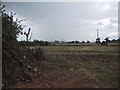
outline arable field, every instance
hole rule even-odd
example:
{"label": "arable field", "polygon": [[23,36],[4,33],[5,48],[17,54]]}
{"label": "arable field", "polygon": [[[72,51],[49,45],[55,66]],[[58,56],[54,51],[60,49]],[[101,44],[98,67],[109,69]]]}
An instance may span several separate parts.
{"label": "arable field", "polygon": [[[32,49],[41,48],[44,50],[45,60],[41,62],[43,67],[41,70],[43,74],[45,81],[46,82],[41,82],[41,84],[40,85],[40,80],[38,79],[35,80],[36,84],[33,84],[35,88],[36,87],[43,87],[52,88],[50,87],[57,88],[117,88],[118,86],[118,79],[119,74],[118,69],[118,58],[119,54],[118,53],[120,52],[118,48],[120,48],[117,46],[40,46],[36,47],[29,47]],[[31,86],[32,88],[31,84],[27,84],[29,88]],[[21,86],[24,87],[26,87],[26,85]]]}

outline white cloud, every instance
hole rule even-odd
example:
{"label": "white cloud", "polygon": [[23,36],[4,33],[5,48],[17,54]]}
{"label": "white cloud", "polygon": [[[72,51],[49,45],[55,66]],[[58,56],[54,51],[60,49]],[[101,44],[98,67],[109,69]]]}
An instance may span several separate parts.
{"label": "white cloud", "polygon": [[118,17],[114,18],[116,17],[114,17],[109,20],[113,23],[118,23]]}
{"label": "white cloud", "polygon": [[110,24],[106,25],[106,28],[109,29],[113,29],[113,24]]}
{"label": "white cloud", "polygon": [[113,27],[118,27],[118,24],[113,24]]}
{"label": "white cloud", "polygon": [[110,35],[109,36],[113,37],[114,36],[118,36],[118,32],[112,32],[108,34]]}
{"label": "white cloud", "polygon": [[104,11],[110,10],[114,9],[110,6],[111,5],[107,3],[103,6],[102,7],[103,12]]}
{"label": "white cloud", "polygon": [[100,26],[105,25],[101,22],[98,22],[97,25]]}
{"label": "white cloud", "polygon": [[95,20],[91,20],[89,21],[88,19],[88,22],[92,22],[90,23],[95,24],[99,26],[100,25],[107,25],[111,24],[111,19],[109,18],[102,18],[104,19]]}
{"label": "white cloud", "polygon": [[110,18],[105,18],[99,21],[105,25],[107,25],[111,23],[110,20]]}
{"label": "white cloud", "polygon": [[115,10],[118,10],[118,7],[116,7]]}

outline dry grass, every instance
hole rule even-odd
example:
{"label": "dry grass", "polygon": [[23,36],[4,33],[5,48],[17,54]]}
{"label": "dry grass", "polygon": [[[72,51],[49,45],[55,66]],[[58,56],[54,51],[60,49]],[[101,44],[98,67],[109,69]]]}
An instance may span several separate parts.
{"label": "dry grass", "polygon": [[33,46],[29,47],[32,49],[38,48],[42,48],[46,50],[47,51],[114,51],[118,50],[118,47],[117,46],[113,47],[115,46],[39,46],[33,47],[35,46],[31,47]]}
{"label": "dry grass", "polygon": [[106,87],[117,87],[118,85],[118,48],[120,47],[114,46],[46,46],[42,47],[29,47],[32,49],[39,48],[43,48],[46,58],[46,62],[42,62],[47,65],[47,69],[51,70],[52,69],[64,69],[71,70],[78,73],[83,73],[85,74],[92,79],[96,79],[95,80],[105,84]]}

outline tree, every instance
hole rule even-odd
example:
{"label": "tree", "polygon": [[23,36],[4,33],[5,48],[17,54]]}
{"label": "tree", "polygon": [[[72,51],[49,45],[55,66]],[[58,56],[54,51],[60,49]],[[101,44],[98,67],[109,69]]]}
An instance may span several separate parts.
{"label": "tree", "polygon": [[11,14],[9,15],[5,13],[2,13],[2,42],[3,46],[2,44],[3,48],[3,54],[6,55],[5,53],[9,53],[6,51],[10,51],[10,52],[14,50],[18,49],[17,40],[18,35],[20,34],[24,27],[20,24],[22,20],[19,20],[19,22],[17,18],[16,21],[13,21],[13,19],[15,15],[16,14],[11,12]]}
{"label": "tree", "polygon": [[120,38],[119,39],[118,37],[117,42],[120,43]]}
{"label": "tree", "polygon": [[9,65],[13,64],[14,61],[17,60],[16,57],[17,56],[16,53],[18,52],[19,48],[17,38],[22,31],[24,27],[21,23],[23,20],[20,20],[16,19],[15,21],[13,20],[15,15],[17,14],[11,12],[11,13],[10,15],[4,12],[6,11],[4,9],[5,5],[1,6],[3,5],[0,6],[4,8],[1,8],[2,25],[2,62],[3,72],[4,70],[3,75],[3,80],[7,78],[6,77],[8,78],[9,74],[8,76],[8,72],[10,72],[10,70],[11,66]]}
{"label": "tree", "polygon": [[85,43],[85,41],[80,42],[83,43]]}
{"label": "tree", "polygon": [[90,41],[87,41],[87,43],[90,43]]}
{"label": "tree", "polygon": [[110,42],[116,43],[118,41],[114,39]]}
{"label": "tree", "polygon": [[36,40],[33,41],[34,45],[39,45],[39,40],[34,39]]}
{"label": "tree", "polygon": [[100,38],[97,38],[96,41],[96,43],[101,43],[100,40]]}
{"label": "tree", "polygon": [[101,45],[104,46],[106,46],[108,44],[104,41],[102,41]]}
{"label": "tree", "polygon": [[103,39],[106,40],[102,42],[101,45],[104,45],[102,46],[106,45],[107,46],[110,41],[108,36],[107,38]]}
{"label": "tree", "polygon": [[76,40],[75,43],[79,43],[80,42]]}
{"label": "tree", "polygon": [[18,21],[18,19],[15,20],[17,21],[13,21],[13,19],[15,15],[15,12],[13,15],[12,11],[10,15],[9,15],[5,13],[2,14],[2,36],[3,46],[4,50],[10,49],[14,50],[12,49],[18,48],[16,44],[17,44],[17,39],[19,34],[20,34],[24,27],[20,24],[22,20]]}
{"label": "tree", "polygon": [[107,43],[110,42],[109,37],[105,38],[104,41],[105,39]]}
{"label": "tree", "polygon": [[48,41],[47,41],[44,42],[46,47],[47,46],[50,44]]}

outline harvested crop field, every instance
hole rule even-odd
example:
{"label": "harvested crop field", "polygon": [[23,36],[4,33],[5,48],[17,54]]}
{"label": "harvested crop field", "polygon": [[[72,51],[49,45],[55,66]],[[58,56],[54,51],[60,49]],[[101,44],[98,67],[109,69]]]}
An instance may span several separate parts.
{"label": "harvested crop field", "polygon": [[[30,49],[35,50],[33,49],[41,48],[43,49],[45,57],[45,60],[42,61],[40,65],[41,65],[39,69],[40,69],[41,73],[40,77],[37,78],[33,80],[33,82],[23,84],[14,86],[10,86],[12,87],[16,87],[23,88],[27,87],[34,88],[117,88],[118,86],[118,80],[119,76],[118,69],[118,63],[119,57],[118,50],[119,50],[117,46],[113,47],[115,46],[45,46],[43,47],[30,47]],[[38,67],[40,66],[37,63]]]}

